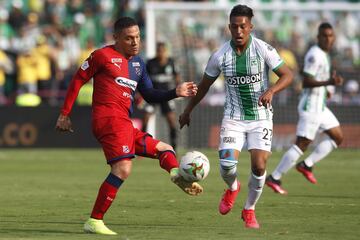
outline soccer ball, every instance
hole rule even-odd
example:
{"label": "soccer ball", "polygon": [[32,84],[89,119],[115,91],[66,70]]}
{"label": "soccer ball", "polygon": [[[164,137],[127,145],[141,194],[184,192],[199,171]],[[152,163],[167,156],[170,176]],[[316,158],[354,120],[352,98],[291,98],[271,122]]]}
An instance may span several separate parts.
{"label": "soccer ball", "polygon": [[210,170],[210,166],[208,158],[202,153],[197,151],[190,151],[185,154],[180,160],[180,164],[179,169],[180,175],[186,180],[190,182],[195,182],[200,181],[206,178]]}

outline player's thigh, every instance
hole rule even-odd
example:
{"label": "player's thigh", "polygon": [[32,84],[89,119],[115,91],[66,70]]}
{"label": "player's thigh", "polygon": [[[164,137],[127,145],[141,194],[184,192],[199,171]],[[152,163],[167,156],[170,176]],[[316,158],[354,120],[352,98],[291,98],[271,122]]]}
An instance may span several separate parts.
{"label": "player's thigh", "polygon": [[155,139],[149,134],[145,132],[143,132],[135,128],[134,127],[135,143],[135,151],[136,155],[153,158],[157,157],[158,149],[157,151],[157,146],[160,142],[159,140]]}
{"label": "player's thigh", "polygon": [[101,119],[93,120],[92,126],[94,135],[101,145],[102,146],[108,165],[115,161],[126,159],[130,159],[134,157],[135,151],[134,141],[133,128],[132,122],[130,120],[114,118],[105,118]]}
{"label": "player's thigh", "polygon": [[246,141],[246,130],[243,121],[237,121],[229,119],[223,119],[220,131],[219,142],[219,152],[225,149],[233,149],[238,151],[240,153]]}
{"label": "player's thigh", "polygon": [[319,115],[315,113],[303,112],[299,112],[299,119],[297,125],[296,135],[300,137],[303,137],[310,140],[314,140],[320,126],[320,117]]}
{"label": "player's thigh", "polygon": [[320,127],[319,125],[321,131],[329,130],[340,126],[340,124],[338,120],[334,114],[327,108],[326,107],[323,113],[322,112],[321,118]]}
{"label": "player's thigh", "polygon": [[255,121],[247,121],[247,142],[248,144],[247,149],[249,150],[256,149],[271,152],[271,148],[273,132],[273,124],[272,120],[259,120]]}

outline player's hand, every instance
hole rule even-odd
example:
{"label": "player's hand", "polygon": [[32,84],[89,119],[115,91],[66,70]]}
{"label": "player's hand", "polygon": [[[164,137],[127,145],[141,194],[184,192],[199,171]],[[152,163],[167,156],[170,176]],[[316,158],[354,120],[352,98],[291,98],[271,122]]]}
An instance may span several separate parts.
{"label": "player's hand", "polygon": [[198,90],[197,85],[193,82],[186,82],[179,84],[176,88],[176,95],[179,97],[191,97],[196,95]]}
{"label": "player's hand", "polygon": [[70,119],[69,116],[66,116],[62,114],[60,114],[57,120],[55,129],[58,131],[63,132],[74,132],[72,128],[72,124]]}
{"label": "player's hand", "polygon": [[272,89],[270,88],[264,92],[259,98],[258,103],[259,106],[265,106],[265,108],[269,108],[271,105],[273,97],[273,93],[274,94]]}
{"label": "player's hand", "polygon": [[339,86],[343,84],[344,80],[341,76],[337,75],[335,69],[332,73],[331,79],[334,85]]}
{"label": "player's hand", "polygon": [[184,113],[186,112],[182,113],[179,117],[179,119],[180,129],[182,129],[185,125],[189,126],[190,124],[190,114],[188,113]]}

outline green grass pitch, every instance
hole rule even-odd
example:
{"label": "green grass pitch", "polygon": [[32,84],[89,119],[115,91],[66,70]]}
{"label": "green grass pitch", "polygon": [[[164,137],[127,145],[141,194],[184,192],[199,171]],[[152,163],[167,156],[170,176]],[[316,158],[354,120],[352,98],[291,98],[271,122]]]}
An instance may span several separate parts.
{"label": "green grass pitch", "polygon": [[[170,181],[167,173],[159,167],[157,160],[141,158],[135,160],[132,174],[119,191],[117,197],[105,218],[105,223],[120,235],[116,236],[103,236],[84,234],[81,227],[88,217],[100,185],[107,175],[108,171],[101,149],[80,149],[52,150],[36,149],[9,150],[1,149],[0,154],[0,239],[118,239],[122,240],[149,239],[181,240],[236,239],[283,240],[302,239],[360,239],[360,150],[336,150],[316,166],[314,171],[319,183],[315,185],[309,184],[296,170],[291,170],[283,179],[285,188],[289,191],[289,195],[283,196],[274,193],[266,186],[257,205],[257,218],[261,225],[260,230],[244,229],[240,215],[247,193],[247,181],[250,170],[249,156],[247,152],[241,153],[238,168],[239,178],[242,183],[242,189],[234,209],[227,216],[221,216],[217,210],[219,201],[225,186],[219,175],[216,150],[200,150],[209,157],[211,164],[210,174],[202,184],[205,190],[203,195],[198,197],[187,196]],[[268,163],[268,172],[272,171],[279,160],[281,153],[274,152]]]}

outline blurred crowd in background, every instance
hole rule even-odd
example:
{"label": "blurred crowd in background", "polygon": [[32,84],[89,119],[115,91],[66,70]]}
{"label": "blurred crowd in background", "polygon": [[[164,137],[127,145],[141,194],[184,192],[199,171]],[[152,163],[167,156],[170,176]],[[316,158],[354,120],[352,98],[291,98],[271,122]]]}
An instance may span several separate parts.
{"label": "blurred crowd in background", "polygon": [[[0,0],[0,105],[36,106],[41,105],[57,106],[61,104],[72,76],[79,66],[94,49],[112,43],[112,25],[114,20],[121,16],[131,16],[137,20],[141,29],[143,44],[146,37],[145,32],[146,16],[144,6],[146,0]],[[280,104],[285,104],[301,90],[301,77],[300,72],[304,54],[308,47],[316,41],[317,24],[325,19],[334,25],[337,36],[336,48],[333,53],[334,61],[333,65],[346,80],[344,85],[331,100],[333,104],[352,105],[360,105],[359,81],[360,61],[360,12],[336,12],[309,13],[305,16],[265,11],[260,13],[255,11],[255,34],[276,47],[287,63],[297,74],[293,88],[279,96],[276,100]],[[219,17],[205,11],[201,14],[190,14],[183,16],[178,13],[159,15],[157,20],[162,23],[159,29],[164,28],[162,33],[157,33],[157,39],[168,41],[171,54],[180,66],[183,81],[199,81],[204,67],[211,53],[226,40],[230,38],[227,28],[227,13],[218,13]],[[220,105],[223,89],[221,81],[217,81],[212,93],[204,102],[211,105]],[[91,82],[79,93],[78,104],[91,104]],[[256,0],[260,2],[283,1],[281,0]],[[214,0],[209,2],[227,1],[236,2],[231,0]],[[213,19],[209,29],[208,19]],[[277,81],[273,75],[272,81]],[[354,0],[348,2],[359,2]]]}

